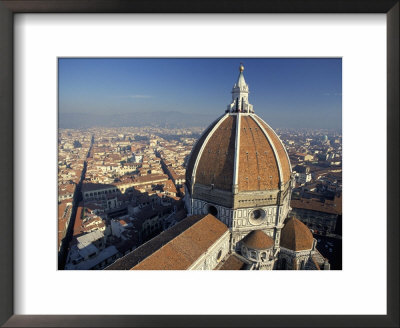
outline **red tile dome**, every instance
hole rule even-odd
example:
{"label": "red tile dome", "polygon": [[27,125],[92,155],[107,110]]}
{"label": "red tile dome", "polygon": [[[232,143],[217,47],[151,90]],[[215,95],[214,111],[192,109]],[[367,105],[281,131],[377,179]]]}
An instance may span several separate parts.
{"label": "red tile dome", "polygon": [[286,223],[284,227],[281,232],[280,246],[295,251],[310,250],[313,246],[313,236],[309,228],[305,225],[299,220],[295,218],[290,218]]}
{"label": "red tile dome", "polygon": [[204,132],[194,147],[189,159],[186,174],[187,185],[190,192],[192,183],[196,183],[225,191],[232,192],[236,184],[238,192],[274,190],[279,190],[280,184],[284,185],[290,181],[291,171],[289,159],[282,142],[273,130],[260,118],[256,114],[234,113],[227,113],[211,124]]}
{"label": "red tile dome", "polygon": [[274,246],[274,240],[269,236],[262,231],[260,230],[257,230],[250,232],[242,241],[243,244],[252,249],[263,250],[271,248]]}

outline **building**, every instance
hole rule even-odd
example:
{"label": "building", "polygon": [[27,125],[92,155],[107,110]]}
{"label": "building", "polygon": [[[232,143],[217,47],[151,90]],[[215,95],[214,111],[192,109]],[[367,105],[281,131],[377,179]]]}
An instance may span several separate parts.
{"label": "building", "polygon": [[293,169],[294,174],[295,172],[295,177],[298,184],[303,185],[311,181],[312,177],[312,176],[310,172],[310,168],[308,166],[298,165]]}
{"label": "building", "polygon": [[283,144],[271,127],[254,113],[253,107],[248,101],[249,88],[245,81],[243,73],[244,67],[240,65],[238,79],[232,90],[232,101],[223,115],[213,122],[203,133],[193,148],[188,161],[185,182],[185,206],[189,216],[174,226],[117,261],[107,268],[112,270],[129,269],[161,270],[170,269],[244,269],[257,270],[288,269],[299,270],[327,268],[325,261],[316,248],[316,241],[307,227],[297,219],[287,217],[290,210],[291,192],[295,182],[295,176],[292,172],[289,157]]}
{"label": "building", "polygon": [[76,185],[73,183],[68,183],[70,184],[60,185],[58,188],[58,202],[62,202],[63,200],[72,199],[74,198],[75,191],[76,189]]}
{"label": "building", "polygon": [[292,199],[291,204],[292,209],[291,213],[299,219],[317,234],[338,234],[337,224],[340,222],[342,213],[341,202],[341,198],[336,197],[333,201],[326,200],[323,202],[317,199]]}

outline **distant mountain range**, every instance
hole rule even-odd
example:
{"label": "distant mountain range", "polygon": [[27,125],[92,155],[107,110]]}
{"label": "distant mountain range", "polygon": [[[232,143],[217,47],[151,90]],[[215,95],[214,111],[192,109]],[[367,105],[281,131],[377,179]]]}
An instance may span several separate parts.
{"label": "distant mountain range", "polygon": [[183,113],[176,111],[171,111],[165,112],[161,111],[157,112],[136,112],[121,114],[97,114],[75,113],[59,113],[59,128],[75,128],[73,129],[96,127],[124,127],[133,126],[137,127],[146,126],[157,126],[165,128],[177,128],[199,126],[207,126],[219,116],[223,113],[217,113],[214,115],[209,114],[187,113]]}

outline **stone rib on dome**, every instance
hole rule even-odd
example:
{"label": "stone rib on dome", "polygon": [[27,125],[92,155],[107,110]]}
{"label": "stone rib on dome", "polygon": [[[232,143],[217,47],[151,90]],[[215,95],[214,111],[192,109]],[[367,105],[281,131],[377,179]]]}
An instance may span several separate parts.
{"label": "stone rib on dome", "polygon": [[310,250],[313,246],[313,236],[311,232],[306,225],[305,225],[299,220],[295,218],[290,218],[287,222],[281,232],[280,246],[294,251]]}
{"label": "stone rib on dome", "polygon": [[196,160],[197,157],[204,142],[209,134],[217,123],[220,121],[221,117],[220,117],[211,124],[206,129],[200,137],[193,148],[189,159],[186,171],[186,181],[191,181],[193,170]]}
{"label": "stone rib on dome", "polygon": [[268,249],[273,247],[274,245],[274,240],[269,236],[260,230],[255,230],[251,232],[250,232],[242,241],[248,248],[260,250]]}
{"label": "stone rib on dome", "polygon": [[200,156],[201,156],[196,169],[196,182],[205,185],[214,186],[214,188],[227,191],[232,191],[234,166],[235,150],[236,122],[236,116],[229,115],[224,119],[218,127],[212,134],[209,139],[206,146]]}

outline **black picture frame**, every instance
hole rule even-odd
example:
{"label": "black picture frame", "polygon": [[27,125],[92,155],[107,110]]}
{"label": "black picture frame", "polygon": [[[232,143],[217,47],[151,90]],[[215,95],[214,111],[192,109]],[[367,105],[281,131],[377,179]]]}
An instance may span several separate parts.
{"label": "black picture frame", "polygon": [[[90,1],[76,0],[42,0],[36,1],[0,0],[0,145],[2,152],[0,159],[0,197],[1,207],[0,232],[0,323],[5,327],[128,327],[173,326],[177,327],[222,326],[236,327],[240,326],[297,327],[399,327],[399,170],[399,39],[399,15],[400,7],[399,0],[274,0],[270,1],[248,0],[207,0],[192,2],[181,0],[94,0]],[[13,169],[13,130],[13,18],[15,13],[385,13],[387,17],[387,315],[308,315],[228,316],[224,315],[204,316],[193,316],[183,315],[161,316],[151,315],[147,316],[127,315],[116,316],[106,315],[14,315],[13,280],[13,208],[14,200],[13,177],[15,173]],[[369,268],[360,267],[361,271]]]}

